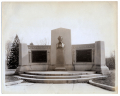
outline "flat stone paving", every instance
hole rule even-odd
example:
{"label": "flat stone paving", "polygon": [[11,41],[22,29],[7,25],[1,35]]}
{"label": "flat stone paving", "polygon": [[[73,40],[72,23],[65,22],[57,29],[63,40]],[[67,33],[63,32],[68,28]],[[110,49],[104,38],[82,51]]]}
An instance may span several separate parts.
{"label": "flat stone paving", "polygon": [[48,84],[32,83],[23,83],[19,84],[10,86],[4,86],[4,89],[2,93],[24,93],[24,94],[28,93],[31,94],[29,93],[38,94],[99,94],[97,93],[102,94],[115,94],[115,92],[109,91],[95,86],[85,83],[65,84]]}

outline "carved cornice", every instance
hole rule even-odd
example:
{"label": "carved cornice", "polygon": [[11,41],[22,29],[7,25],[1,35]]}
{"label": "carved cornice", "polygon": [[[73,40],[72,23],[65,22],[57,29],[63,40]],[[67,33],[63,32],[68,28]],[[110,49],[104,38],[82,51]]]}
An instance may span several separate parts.
{"label": "carved cornice", "polygon": [[29,44],[28,49],[50,49],[50,46],[33,46],[35,45],[31,46]]}
{"label": "carved cornice", "polygon": [[95,48],[95,44],[86,44],[82,45],[72,45],[73,50],[74,49],[78,49],[89,48]]}

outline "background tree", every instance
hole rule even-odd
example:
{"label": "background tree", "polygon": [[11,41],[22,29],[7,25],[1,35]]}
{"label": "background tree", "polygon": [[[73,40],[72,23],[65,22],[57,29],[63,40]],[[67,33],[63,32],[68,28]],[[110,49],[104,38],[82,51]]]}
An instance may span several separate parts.
{"label": "background tree", "polygon": [[45,38],[41,40],[38,42],[38,45],[49,45],[49,41]]}
{"label": "background tree", "polygon": [[7,52],[8,55],[7,56],[7,63],[8,69],[16,69],[18,67],[19,61],[19,45],[20,41],[17,35],[16,36],[14,39],[13,44],[12,42],[11,47],[8,54]]}
{"label": "background tree", "polygon": [[5,47],[6,49],[5,48],[6,59],[7,61],[7,58],[10,52],[11,48],[11,45],[12,43],[9,39],[6,43]]}
{"label": "background tree", "polygon": [[106,58],[106,64],[109,68],[109,69],[113,70],[111,69],[115,69],[115,51],[113,51],[112,53],[111,51],[111,56],[108,58]]}

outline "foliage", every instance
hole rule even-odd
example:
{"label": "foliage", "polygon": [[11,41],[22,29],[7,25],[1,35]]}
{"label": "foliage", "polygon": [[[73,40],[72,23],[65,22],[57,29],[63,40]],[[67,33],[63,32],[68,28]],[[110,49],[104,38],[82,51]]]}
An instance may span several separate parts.
{"label": "foliage", "polygon": [[12,76],[5,76],[5,82],[12,82],[20,80],[16,77],[14,77],[14,75]]}
{"label": "foliage", "polygon": [[110,70],[110,74],[105,80],[103,79],[97,79],[93,80],[94,82],[107,85],[111,86],[115,86],[115,70]]}
{"label": "foliage", "polygon": [[107,66],[110,70],[115,69],[115,54],[113,53],[110,54],[112,55],[108,58],[106,58],[106,64]]}
{"label": "foliage", "polygon": [[8,69],[16,69],[18,67],[19,61],[19,44],[20,42],[18,37],[16,34],[16,36],[13,43],[12,42],[10,50],[7,56],[7,63]]}

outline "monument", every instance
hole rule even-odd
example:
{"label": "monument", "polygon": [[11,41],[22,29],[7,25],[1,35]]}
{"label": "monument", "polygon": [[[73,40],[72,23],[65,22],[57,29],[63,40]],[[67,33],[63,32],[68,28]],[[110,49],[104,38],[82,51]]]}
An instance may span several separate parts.
{"label": "monument", "polygon": [[94,71],[97,73],[105,74],[109,74],[109,70],[105,63],[105,46],[103,41],[96,41],[95,43],[87,44],[83,44],[71,45],[71,29],[59,28],[57,29],[51,30],[51,45],[32,45],[34,44],[29,45],[21,43],[19,46],[19,65],[17,69],[16,70],[17,73],[20,73],[28,71]]}

